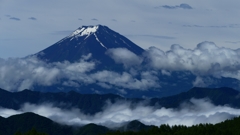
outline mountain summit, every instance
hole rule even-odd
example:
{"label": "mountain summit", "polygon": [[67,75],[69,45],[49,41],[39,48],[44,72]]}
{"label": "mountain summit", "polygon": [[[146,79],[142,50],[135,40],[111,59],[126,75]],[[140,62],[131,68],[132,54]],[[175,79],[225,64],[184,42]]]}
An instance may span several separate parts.
{"label": "mountain summit", "polygon": [[106,50],[113,48],[126,48],[137,55],[140,55],[144,50],[135,44],[125,37],[114,31],[110,29],[106,26],[98,25],[94,26],[83,26],[74,31],[73,33],[56,43],[49,47],[43,50],[36,54],[38,58],[50,62],[59,62],[67,60],[68,61],[73,62],[77,61],[82,57],[91,54],[92,58],[96,60],[101,61],[101,63],[108,63],[112,60],[105,54]]}

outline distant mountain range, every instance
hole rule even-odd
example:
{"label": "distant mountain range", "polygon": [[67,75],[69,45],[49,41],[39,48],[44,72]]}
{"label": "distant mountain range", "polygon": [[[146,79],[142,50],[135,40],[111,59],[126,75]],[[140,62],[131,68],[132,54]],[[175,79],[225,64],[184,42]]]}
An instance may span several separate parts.
{"label": "distant mountain range", "polygon": [[[10,92],[0,89],[0,107],[3,108],[18,110],[21,108],[24,103],[28,103],[38,105],[45,103],[54,103],[55,107],[58,107],[62,109],[70,109],[73,107],[80,109],[85,114],[93,115],[99,112],[103,111],[104,107],[107,103],[115,103],[118,101],[122,101],[134,103],[145,103],[146,106],[158,107],[173,108],[178,108],[183,102],[188,103],[193,98],[200,99],[207,98],[212,101],[213,105],[220,105],[222,106],[227,105],[236,108],[240,108],[240,97],[239,99],[240,92],[236,90],[229,88],[224,87],[222,88],[201,88],[195,87],[186,92],[181,93],[173,96],[161,98],[144,99],[136,98],[125,98],[117,95],[109,94],[105,94],[101,95],[97,94],[81,94],[77,92],[71,91],[66,93],[62,92],[58,93],[45,93],[34,91],[26,90],[19,92]],[[61,125],[47,118],[38,115],[33,113],[22,113],[24,114],[15,115],[7,118],[0,117],[0,134],[9,135],[13,134],[17,131],[25,132],[30,130],[34,127],[37,131],[47,133],[50,135],[61,134],[66,135],[64,134],[75,135],[104,134],[113,130],[102,126],[94,124],[88,124],[81,127],[69,126],[65,125]],[[147,126],[136,120],[121,124],[123,125],[119,127],[114,129],[115,130],[126,131],[139,131],[144,129],[147,130],[152,128],[154,126]]]}
{"label": "distant mountain range", "polygon": [[25,132],[32,129],[33,128],[37,129],[38,131],[47,133],[50,135],[56,135],[54,134],[64,135],[68,134],[72,132],[72,127],[60,125],[61,124],[56,123],[49,119],[33,113],[25,113],[23,114],[16,115],[6,118],[0,117],[0,134],[3,135],[14,135],[14,133],[18,131]]}
{"label": "distant mountain range", "polygon": [[181,93],[176,95],[162,98],[143,99],[139,98],[125,98],[117,95],[109,94],[80,94],[76,92],[72,91],[66,93],[60,92],[62,93],[45,93],[27,90],[12,93],[1,89],[0,92],[0,107],[5,108],[17,110],[21,108],[24,103],[29,103],[33,104],[38,105],[45,103],[54,103],[55,106],[64,109],[76,108],[80,109],[83,113],[92,115],[102,111],[107,102],[112,104],[118,101],[127,101],[133,103],[140,103],[147,100],[147,106],[163,107],[170,108],[175,108],[180,107],[181,103],[188,102],[193,98],[200,99],[207,98],[215,105],[228,105],[235,108],[240,108],[240,92],[236,90],[229,88],[223,87],[225,88],[201,88],[195,87],[186,92]]}
{"label": "distant mountain range", "polygon": [[123,126],[119,128],[113,130],[106,127],[94,124],[88,124],[81,127],[79,127],[63,125],[56,123],[49,119],[41,116],[34,113],[27,112],[22,114],[14,115],[10,117],[6,118],[0,117],[0,134],[3,135],[15,135],[13,134],[17,132],[21,132],[23,133],[29,131],[33,128],[39,132],[43,133],[47,133],[49,135],[95,135],[104,134],[108,132],[116,130],[125,131],[137,131],[150,129],[150,128],[154,126],[147,126],[136,120],[127,123]]}
{"label": "distant mountain range", "polygon": [[[81,127],[76,128],[64,125],[59,125],[61,124],[56,123],[49,119],[33,113],[25,113],[23,114],[15,115],[8,118],[0,118],[0,134],[5,135],[12,135],[16,132],[18,131],[21,132],[26,132],[32,129],[33,128],[37,130],[39,132],[47,133],[49,135],[57,135],[55,134],[62,135],[86,135],[89,133],[91,133],[90,129],[98,132],[94,134],[101,133],[105,133],[110,130],[105,127],[94,125],[96,124],[91,124]],[[98,130],[96,129],[100,128],[100,130]]]}
{"label": "distant mountain range", "polygon": [[25,113],[23,114],[16,115],[6,118],[0,117],[0,134],[5,135],[12,135],[18,132],[24,133],[33,129],[38,132],[45,133],[49,135],[100,135],[98,134],[107,135],[116,135],[121,134],[128,135],[137,134],[135,135],[150,134],[158,134],[156,133],[165,134],[181,134],[200,135],[208,133],[209,134],[220,134],[224,135],[229,134],[238,135],[239,129],[240,117],[236,118],[212,125],[213,124],[204,124],[194,125],[189,127],[181,125],[170,126],[165,124],[158,127],[154,126],[147,126],[136,120],[132,121],[117,129],[110,129],[106,127],[94,124],[88,124],[84,126],[80,127],[72,127],[56,123],[47,118],[38,115],[33,113]]}

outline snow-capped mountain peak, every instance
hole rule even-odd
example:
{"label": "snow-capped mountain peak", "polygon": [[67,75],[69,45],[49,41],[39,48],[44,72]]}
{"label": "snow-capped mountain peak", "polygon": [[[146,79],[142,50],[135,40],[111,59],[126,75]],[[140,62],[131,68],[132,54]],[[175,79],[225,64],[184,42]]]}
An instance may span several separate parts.
{"label": "snow-capped mountain peak", "polygon": [[99,26],[97,25],[95,26],[85,26],[81,27],[73,32],[69,37],[77,37],[84,36],[88,36],[94,33],[98,30]]}
{"label": "snow-capped mountain peak", "polygon": [[104,53],[109,49],[116,48],[125,48],[134,53],[137,55],[141,55],[142,54],[144,50],[140,47],[135,44],[125,37],[114,31],[110,29],[106,26],[100,25],[96,25],[94,26],[84,26],[80,27],[71,34],[54,44],[36,54],[39,58],[45,60],[49,62],[53,62],[66,61],[75,62],[82,58],[82,56],[89,55],[87,54],[92,54],[92,59],[99,61],[103,64],[106,65],[113,65],[115,64],[113,60],[108,56]]}

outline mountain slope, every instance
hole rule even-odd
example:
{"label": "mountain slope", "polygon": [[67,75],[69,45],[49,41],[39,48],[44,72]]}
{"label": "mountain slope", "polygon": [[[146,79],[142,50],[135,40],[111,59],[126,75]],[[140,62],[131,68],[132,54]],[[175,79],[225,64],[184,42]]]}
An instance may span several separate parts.
{"label": "mountain slope", "polygon": [[95,135],[104,134],[110,131],[111,130],[106,127],[94,124],[89,124],[87,125],[86,125],[82,127],[77,131],[76,132],[75,134],[78,135]]}
{"label": "mountain slope", "polygon": [[154,126],[149,126],[145,125],[139,121],[138,120],[134,120],[124,125],[117,130],[124,131],[136,131],[134,132],[142,130],[147,130],[153,127]]}
{"label": "mountain slope", "polygon": [[141,55],[144,50],[123,36],[116,32],[110,29],[106,26],[98,25],[94,26],[83,26],[74,31],[74,32],[60,41],[45,49],[36,54],[38,58],[50,62],[60,62],[66,60],[71,62],[75,62],[77,61],[84,56],[91,54],[93,59],[100,61],[102,63],[109,65],[109,61],[111,63],[115,62],[107,56],[105,55],[106,50],[113,48],[126,48],[137,55]]}
{"label": "mountain slope", "polygon": [[[82,94],[72,91],[65,93],[61,92],[57,93],[43,93],[35,91],[26,90],[19,92],[10,92],[0,89],[0,107],[18,110],[19,109],[21,108],[24,103],[38,104],[49,103],[54,103],[57,107],[68,109],[72,107],[79,108],[83,113],[90,114],[94,114],[94,113],[102,111],[102,107],[105,105],[106,101],[109,101],[113,103],[121,99],[121,100],[125,99],[117,95],[109,94],[100,95],[98,94]],[[1,94],[4,93],[6,94]]]}
{"label": "mountain slope", "polygon": [[32,129],[33,128],[35,128],[37,131],[47,133],[50,135],[56,135],[56,134],[60,135],[64,135],[68,134],[72,132],[72,128],[68,126],[64,126],[56,123],[47,118],[41,116],[33,113],[25,113],[23,114],[15,115],[8,118],[6,118],[0,119],[0,134],[3,135],[12,135],[16,132],[18,131],[22,132],[26,132]]}
{"label": "mountain slope", "polygon": [[[0,134],[3,135],[13,135],[16,131],[23,133],[32,130],[33,128],[37,131],[42,133],[46,133],[49,135],[95,135],[104,134],[108,132],[113,131],[108,128],[104,126],[93,124],[88,124],[81,127],[79,127],[63,125],[56,123],[49,119],[39,115],[32,113],[29,112],[21,114],[10,116],[12,117],[4,118],[0,117]],[[124,131],[139,131],[144,129],[148,129],[152,126],[147,126],[138,121],[133,121],[124,126],[116,129],[116,130],[120,130],[124,129]]]}
{"label": "mountain slope", "polygon": [[179,103],[187,102],[192,98],[200,99],[205,98],[206,98],[210,99],[213,104],[218,105],[226,105],[226,104],[230,106],[240,108],[240,100],[239,95],[240,97],[240,92],[231,88],[224,87],[220,88],[205,88],[195,87],[189,90],[190,91],[185,92],[172,96],[161,98],[154,98],[151,100],[151,104],[158,104],[165,107],[170,108],[175,108],[179,106],[181,104]]}

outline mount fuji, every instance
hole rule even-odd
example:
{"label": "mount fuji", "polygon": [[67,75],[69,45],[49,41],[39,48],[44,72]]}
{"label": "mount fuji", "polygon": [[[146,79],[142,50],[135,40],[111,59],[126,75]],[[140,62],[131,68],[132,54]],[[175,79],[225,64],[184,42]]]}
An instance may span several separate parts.
{"label": "mount fuji", "polygon": [[[118,63],[111,57],[106,53],[112,49],[116,49],[120,48],[126,50],[136,57],[139,57],[146,51],[122,35],[112,30],[106,26],[100,25],[96,25],[94,26],[84,26],[80,27],[74,31],[68,36],[59,41],[45,49],[31,56],[35,56],[39,59],[48,63],[64,62],[67,61],[71,63],[77,62],[84,57],[85,62],[94,61],[94,63],[97,63],[95,69],[90,72],[93,73],[106,73],[110,72],[111,77],[111,73],[116,74],[125,74],[125,68],[123,63]],[[109,86],[109,83],[102,83],[96,80],[95,83],[87,84],[73,80],[79,87],[66,86],[59,84],[48,86],[34,85],[33,89],[37,91],[52,92],[64,91],[65,92],[73,90],[77,91],[84,94],[93,93],[99,93],[103,94],[108,93],[118,94],[123,93],[127,93],[128,97],[140,97],[143,95],[155,95],[159,92],[153,91],[154,92],[144,91],[140,91],[135,88],[131,89],[127,88],[117,87],[105,88]],[[60,82],[64,83],[69,79],[64,77]],[[121,58],[125,53],[117,55]]]}
{"label": "mount fuji", "polygon": [[114,65],[113,61],[110,57],[105,54],[106,51],[113,48],[125,48],[134,53],[137,55],[141,55],[144,51],[143,49],[132,42],[125,37],[114,31],[110,29],[106,26],[98,25],[94,26],[83,26],[74,31],[73,33],[56,43],[49,47],[43,50],[36,54],[38,58],[48,62],[61,62],[66,60],[70,62],[75,62],[77,61],[84,56],[91,54],[92,59],[99,61],[105,66]]}

